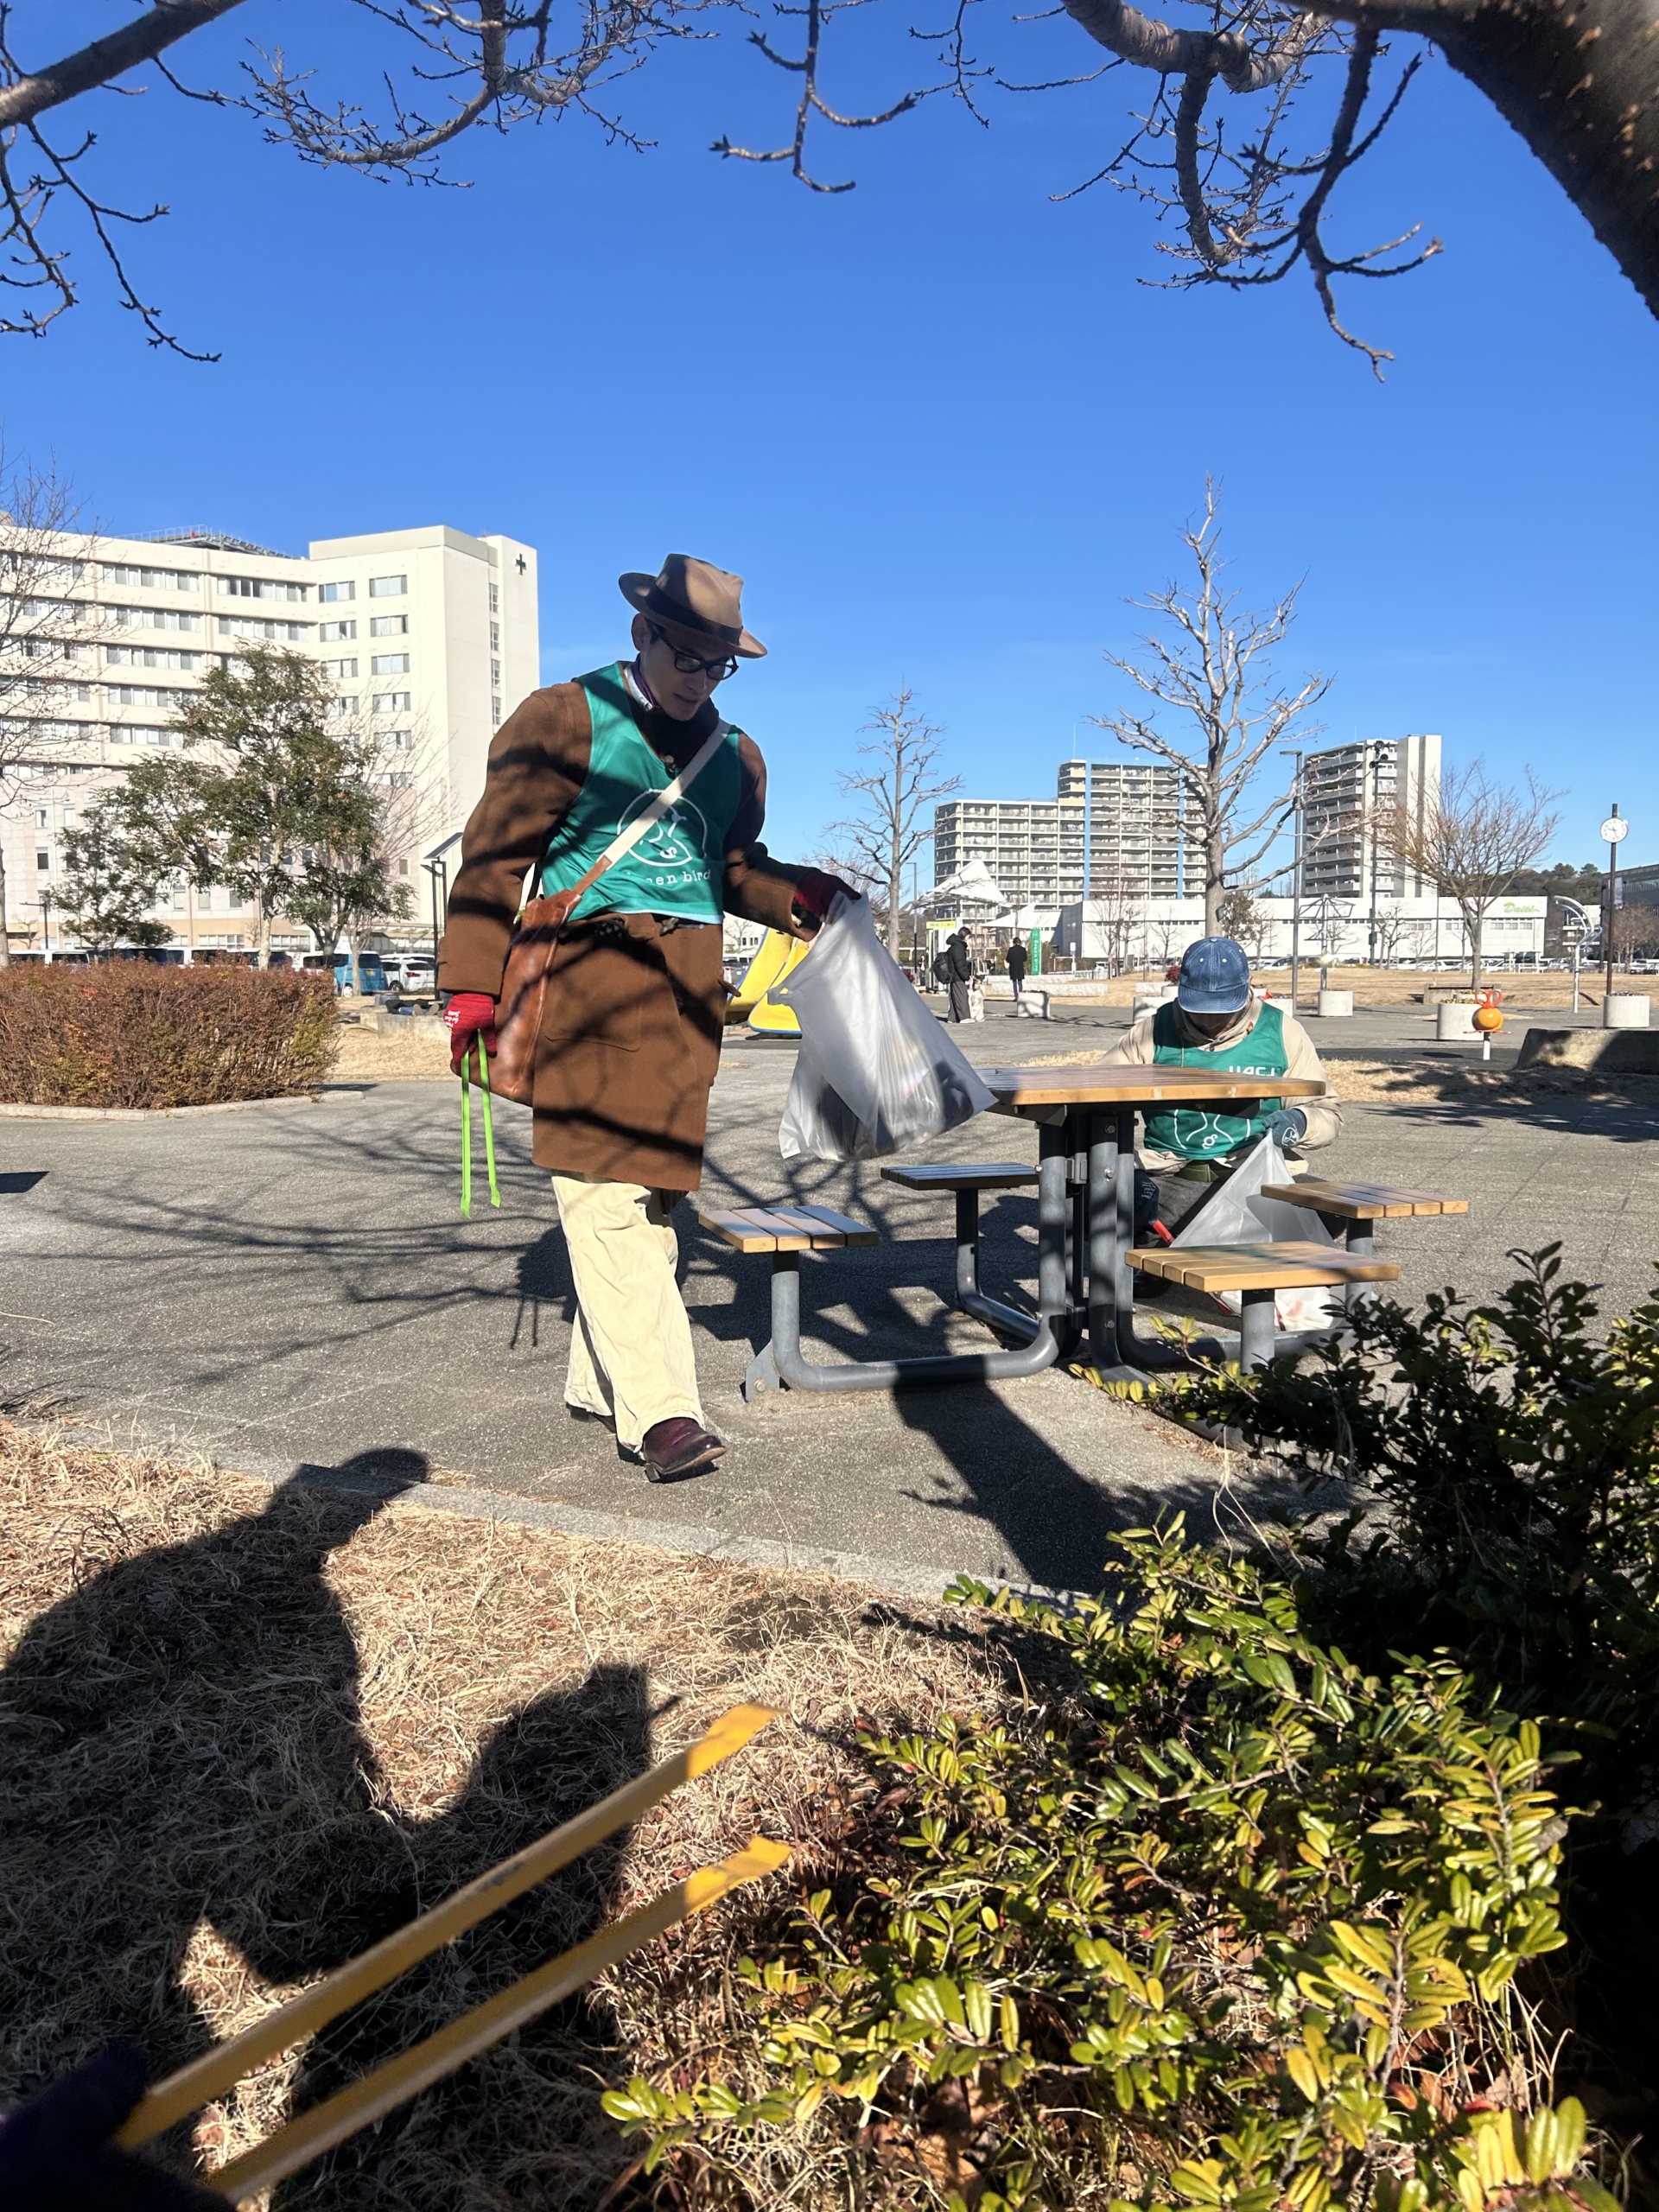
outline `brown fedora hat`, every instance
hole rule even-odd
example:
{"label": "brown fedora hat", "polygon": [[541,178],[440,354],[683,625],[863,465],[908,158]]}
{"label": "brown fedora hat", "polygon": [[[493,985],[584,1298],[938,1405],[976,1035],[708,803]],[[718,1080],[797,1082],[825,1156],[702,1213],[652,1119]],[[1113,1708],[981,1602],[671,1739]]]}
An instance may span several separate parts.
{"label": "brown fedora hat", "polygon": [[630,571],[619,578],[620,589],[630,604],[650,619],[693,637],[712,639],[741,658],[764,658],[767,649],[743,628],[741,598],[743,578],[683,554],[670,554],[658,576]]}

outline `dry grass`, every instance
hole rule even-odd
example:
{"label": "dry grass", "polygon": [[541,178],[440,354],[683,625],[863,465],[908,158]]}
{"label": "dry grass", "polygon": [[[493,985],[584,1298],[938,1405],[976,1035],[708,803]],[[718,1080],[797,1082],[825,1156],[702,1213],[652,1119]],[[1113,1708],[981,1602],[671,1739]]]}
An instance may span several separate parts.
{"label": "dry grass", "polygon": [[1659,1093],[1656,1078],[1567,1068],[1543,1068],[1522,1071],[1484,1063],[1472,1055],[1468,1061],[1435,1065],[1416,1059],[1393,1062],[1342,1058],[1325,1061],[1324,1068],[1332,1093],[1344,1102],[1408,1105],[1439,1103],[1495,1105],[1524,1105],[1547,1096],[1571,1096],[1595,1102],[1652,1101]]}
{"label": "dry grass", "polygon": [[[490,1524],[298,1481],[282,1487],[0,1427],[0,1644],[8,1776],[0,1792],[0,2099],[53,2076],[115,2033],[136,2040],[159,2075],[689,1738],[739,1699],[773,1704],[787,1715],[724,1769],[670,1801],[613,1850],[594,1854],[200,2117],[194,2157],[214,2165],[305,2103],[473,2003],[677,1874],[760,1831],[795,1839],[810,1868],[861,1773],[847,1742],[856,1712],[884,1723],[990,1708],[1002,1694],[986,1659],[914,1611],[898,1618],[849,1586]],[[277,2195],[283,2207],[595,2207],[635,2155],[598,2107],[601,2089],[642,2069],[662,2080],[722,2043],[728,1974],[759,1894],[721,1908],[629,1964],[616,1984],[542,2022]],[[357,1471],[388,1488],[397,1454]]]}
{"label": "dry grass", "polygon": [[437,1078],[453,1082],[448,1039],[429,1036],[387,1036],[372,1028],[343,1023],[336,1026],[337,1054],[332,1077],[335,1081]]}

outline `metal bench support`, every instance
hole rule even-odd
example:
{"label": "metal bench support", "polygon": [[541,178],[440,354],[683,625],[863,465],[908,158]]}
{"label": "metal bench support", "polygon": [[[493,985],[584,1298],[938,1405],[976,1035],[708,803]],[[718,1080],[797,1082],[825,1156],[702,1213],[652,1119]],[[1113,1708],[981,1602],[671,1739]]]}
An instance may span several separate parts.
{"label": "metal bench support", "polygon": [[[772,1338],[750,1363],[742,1388],[747,1401],[785,1386],[795,1390],[839,1393],[1024,1378],[1040,1372],[1058,1360],[1068,1304],[1065,1263],[1065,1230],[1071,1204],[1061,1131],[1043,1128],[1039,1188],[1039,1285],[1040,1318],[1036,1320],[985,1296],[978,1290],[976,1211],[964,1258],[963,1193],[957,1196],[957,1294],[963,1310],[1024,1340],[993,1351],[828,1363],[809,1362],[802,1356],[799,1255],[795,1252],[774,1252],[771,1285]],[[977,1303],[966,1303],[964,1288]]]}

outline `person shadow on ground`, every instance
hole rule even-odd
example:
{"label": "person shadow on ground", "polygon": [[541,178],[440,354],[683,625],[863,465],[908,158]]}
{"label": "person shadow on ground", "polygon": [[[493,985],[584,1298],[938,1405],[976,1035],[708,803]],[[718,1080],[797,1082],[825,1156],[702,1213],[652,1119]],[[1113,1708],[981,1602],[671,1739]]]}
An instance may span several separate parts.
{"label": "person shadow on ground", "polygon": [[[113,1561],[29,1624],[0,1684],[0,2101],[26,2094],[117,2037],[137,2045],[155,2081],[218,2039],[197,1993],[213,1973],[240,1974],[238,1954],[266,1984],[287,1985],[335,1966],[632,1776],[650,1763],[645,1677],[634,1666],[596,1667],[580,1685],[550,1691],[493,1730],[454,1802],[429,1819],[406,1817],[391,1800],[359,1713],[359,1654],[327,1572],[330,1557],[428,1471],[418,1452],[365,1452],[333,1469],[301,1469],[262,1509],[186,1541]],[[620,1836],[324,2031],[306,2053],[278,2123],[587,1935],[607,1915],[626,1844]],[[277,2204],[360,2202],[374,2168],[408,2167],[402,2202],[419,2202],[469,2101],[468,2070],[423,2101],[410,2146],[406,2111],[283,2188]],[[606,2030],[577,2003],[520,2037],[509,2064],[592,2065]],[[556,2165],[564,2138],[606,2131],[591,2078],[582,2096],[550,2083],[548,2157]],[[193,2166],[188,2128],[168,2145],[181,2166]]]}

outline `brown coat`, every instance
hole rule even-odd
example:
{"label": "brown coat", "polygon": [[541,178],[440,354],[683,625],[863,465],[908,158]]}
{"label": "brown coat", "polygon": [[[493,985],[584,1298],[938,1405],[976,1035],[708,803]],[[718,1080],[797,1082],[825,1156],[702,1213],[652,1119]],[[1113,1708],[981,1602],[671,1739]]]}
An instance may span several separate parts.
{"label": "brown coat", "polygon": [[[709,1095],[718,1066],[725,1012],[721,930],[711,925],[683,925],[664,932],[652,916],[633,914],[579,921],[568,930],[550,973],[535,1074],[533,1158],[546,1169],[672,1190],[695,1190],[700,1180]],[[582,790],[590,759],[592,724],[581,685],[569,682],[533,693],[501,727],[491,746],[485,790],[464,830],[461,864],[452,887],[437,980],[442,989],[499,995],[510,933],[531,872]],[[743,794],[728,838],[722,902],[728,912],[797,935],[790,908],[795,881],[808,870],[775,862],[759,841],[765,815],[766,768],[759,750],[747,735],[741,738]],[[712,705],[686,723],[634,706],[635,719],[654,751],[677,770],[715,724]]]}

